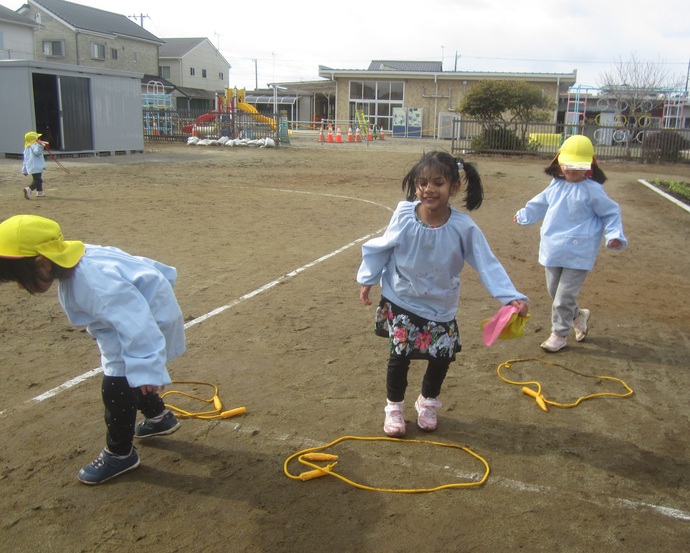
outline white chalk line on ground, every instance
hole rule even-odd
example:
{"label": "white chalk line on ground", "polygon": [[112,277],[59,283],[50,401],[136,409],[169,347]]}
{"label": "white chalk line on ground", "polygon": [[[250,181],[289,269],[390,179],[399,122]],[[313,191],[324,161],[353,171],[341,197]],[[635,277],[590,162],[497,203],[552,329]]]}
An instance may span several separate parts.
{"label": "white chalk line on ground", "polygon": [[[185,329],[207,320],[244,301],[258,295],[320,263],[335,256],[383,231],[385,227],[363,237],[357,239],[327,254],[264,285],[249,293],[244,295],[228,304],[215,309],[186,323]],[[631,509],[648,508],[664,516],[682,521],[690,521],[690,513],[673,508],[658,505],[618,498],[606,498],[606,501],[588,501],[599,504],[606,503],[613,506],[619,506]],[[41,402],[75,386],[93,376],[102,373],[102,367],[97,367],[25,402]],[[530,484],[493,475],[489,483],[498,483],[504,487],[532,493],[543,493],[556,491],[556,489],[547,486]],[[317,195],[354,200],[384,207],[392,212],[389,207],[367,200],[338,195],[276,189],[271,191],[300,193],[310,195]],[[454,475],[467,480],[476,480],[480,478],[480,474],[467,474],[456,471]],[[313,448],[320,444],[302,437],[301,442],[311,442]],[[289,435],[283,435],[278,438],[283,441],[290,439]],[[241,424],[236,424],[235,430],[241,429]],[[6,411],[0,411],[1,416]]]}

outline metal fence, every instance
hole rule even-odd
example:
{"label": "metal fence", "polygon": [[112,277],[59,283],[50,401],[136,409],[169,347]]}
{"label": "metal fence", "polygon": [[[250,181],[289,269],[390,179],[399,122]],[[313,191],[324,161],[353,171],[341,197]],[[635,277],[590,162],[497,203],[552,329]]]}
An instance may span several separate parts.
{"label": "metal fence", "polygon": [[546,123],[516,123],[506,124],[496,121],[469,120],[459,118],[453,120],[452,153],[459,154],[470,152],[479,153],[510,155],[529,155],[550,158],[554,157],[563,141],[574,134],[582,134],[591,139],[594,145],[597,158],[601,159],[646,162],[690,163],[690,129],[666,129],[646,127],[634,127],[587,125],[573,125]]}
{"label": "metal fence", "polygon": [[250,113],[237,110],[230,112],[221,112],[201,110],[182,110],[163,108],[143,108],[143,118],[144,140],[149,141],[178,141],[183,142],[192,136],[217,139],[222,137],[235,138],[257,139],[269,137],[278,143],[283,135],[280,121],[272,114]]}

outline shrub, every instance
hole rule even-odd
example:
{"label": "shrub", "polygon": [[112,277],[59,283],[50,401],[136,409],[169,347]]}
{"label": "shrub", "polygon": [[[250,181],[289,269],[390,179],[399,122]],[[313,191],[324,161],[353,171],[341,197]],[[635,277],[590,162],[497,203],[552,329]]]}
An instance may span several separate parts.
{"label": "shrub", "polygon": [[527,150],[527,146],[524,140],[518,136],[515,130],[496,126],[492,126],[484,129],[482,134],[472,140],[471,146],[474,151],[492,151],[496,150],[503,151],[523,151]]}
{"label": "shrub", "polygon": [[644,157],[647,162],[674,162],[680,159],[680,152],[690,148],[690,141],[685,138],[681,133],[674,131],[660,131],[646,135],[644,141]]}

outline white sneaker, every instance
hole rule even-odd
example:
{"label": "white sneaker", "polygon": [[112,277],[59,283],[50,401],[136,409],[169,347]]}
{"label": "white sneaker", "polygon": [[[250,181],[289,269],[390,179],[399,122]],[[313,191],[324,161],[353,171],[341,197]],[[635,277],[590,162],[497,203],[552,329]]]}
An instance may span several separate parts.
{"label": "white sneaker", "polygon": [[404,402],[394,402],[388,401],[388,403],[384,410],[386,414],[384,425],[384,430],[385,434],[391,437],[404,437],[406,430],[406,428],[403,411],[404,406]]}
{"label": "white sneaker", "polygon": [[420,394],[415,403],[415,407],[418,413],[417,425],[422,430],[429,432],[435,430],[437,426],[437,420],[436,409],[441,407],[442,403],[436,398],[425,398]]}
{"label": "white sneaker", "polygon": [[31,198],[31,190],[29,187],[25,187],[23,190],[24,196],[27,200],[30,200]]}
{"label": "white sneaker", "polygon": [[575,335],[576,341],[580,342],[584,341],[587,335],[588,331],[588,322],[590,318],[591,314],[588,309],[580,309],[577,317],[573,321],[573,327],[575,331]]}
{"label": "white sneaker", "polygon": [[41,191],[39,192],[37,192],[36,196],[39,197],[46,197],[45,192]]}
{"label": "white sneaker", "polygon": [[566,347],[567,343],[567,338],[556,334],[552,333],[549,338],[540,345],[541,348],[550,353],[554,353]]}

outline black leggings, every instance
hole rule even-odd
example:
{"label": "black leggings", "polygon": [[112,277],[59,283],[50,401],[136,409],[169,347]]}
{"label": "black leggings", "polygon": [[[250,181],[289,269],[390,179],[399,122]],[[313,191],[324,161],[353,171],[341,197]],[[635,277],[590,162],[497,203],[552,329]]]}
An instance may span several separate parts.
{"label": "black leggings", "polygon": [[[404,400],[406,390],[408,383],[407,377],[410,364],[412,358],[404,356],[390,355],[387,368],[387,398],[389,401],[400,402]],[[440,393],[442,384],[446,376],[451,360],[447,358],[440,359],[434,358],[429,360],[426,371],[423,378],[421,394],[426,398],[436,398]]]}
{"label": "black leggings", "polygon": [[125,377],[113,377],[104,375],[102,382],[102,398],[105,409],[105,421],[107,429],[106,438],[107,450],[117,455],[128,455],[132,449],[135,425],[138,409],[146,418],[152,418],[161,414],[165,409],[164,402],[157,393],[151,393],[143,394],[139,388],[132,388]]}
{"label": "black leggings", "polygon": [[34,173],[30,176],[32,176],[32,182],[30,186],[29,187],[31,190],[35,190],[39,192],[43,192],[43,186],[42,173]]}

